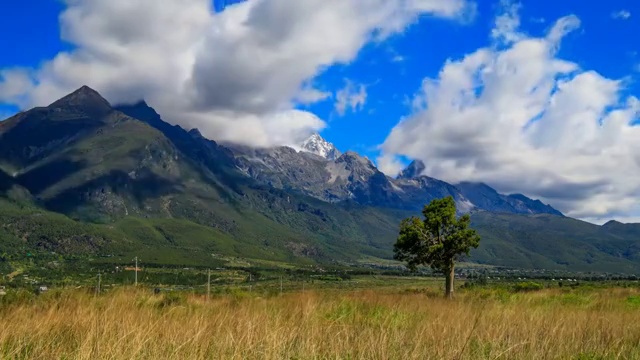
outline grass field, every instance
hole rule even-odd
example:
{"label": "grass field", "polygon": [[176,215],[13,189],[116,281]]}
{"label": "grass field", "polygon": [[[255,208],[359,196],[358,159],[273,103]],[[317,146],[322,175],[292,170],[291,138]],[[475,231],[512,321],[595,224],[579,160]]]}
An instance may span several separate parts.
{"label": "grass field", "polygon": [[315,289],[268,295],[238,289],[227,294],[213,296],[208,300],[200,293],[163,293],[156,295],[149,289],[122,287],[97,296],[86,289],[50,291],[38,297],[17,292],[0,299],[0,359],[365,359],[640,359],[640,290],[636,288],[590,288],[580,289],[556,288],[530,292],[515,292],[505,288],[480,288],[458,291],[453,301],[443,300],[436,282],[424,287],[388,284],[370,289]]}

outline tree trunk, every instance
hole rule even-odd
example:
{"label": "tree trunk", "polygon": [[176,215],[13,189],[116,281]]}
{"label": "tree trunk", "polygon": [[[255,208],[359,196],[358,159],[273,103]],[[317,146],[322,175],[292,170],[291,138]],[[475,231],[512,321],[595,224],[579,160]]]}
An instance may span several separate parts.
{"label": "tree trunk", "polygon": [[453,298],[454,286],[454,271],[455,265],[451,264],[450,268],[445,271],[445,296],[448,300]]}

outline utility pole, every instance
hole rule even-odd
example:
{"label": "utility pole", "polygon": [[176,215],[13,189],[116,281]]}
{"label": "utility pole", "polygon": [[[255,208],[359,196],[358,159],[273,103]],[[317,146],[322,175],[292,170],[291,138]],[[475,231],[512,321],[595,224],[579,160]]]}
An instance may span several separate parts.
{"label": "utility pole", "polygon": [[283,287],[282,276],[280,276],[280,292],[281,296],[283,292]]}
{"label": "utility pole", "polygon": [[138,284],[138,258],[136,255],[135,260],[135,286],[139,285]]}
{"label": "utility pole", "polygon": [[210,297],[210,289],[211,275],[211,271],[212,270],[208,269],[208,274],[207,291],[207,301],[209,301]]}
{"label": "utility pole", "polygon": [[98,276],[98,283],[96,291],[96,294],[100,294],[101,288],[101,274],[99,271]]}
{"label": "utility pole", "polygon": [[249,276],[250,288],[250,292],[252,292],[252,273],[250,273]]}

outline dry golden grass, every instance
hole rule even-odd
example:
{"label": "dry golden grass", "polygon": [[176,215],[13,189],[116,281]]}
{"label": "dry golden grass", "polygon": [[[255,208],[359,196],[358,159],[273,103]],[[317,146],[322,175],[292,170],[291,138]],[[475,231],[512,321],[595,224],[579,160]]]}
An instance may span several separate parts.
{"label": "dry golden grass", "polygon": [[155,296],[144,290],[122,289],[98,297],[82,292],[49,293],[35,300],[0,306],[0,359],[537,359],[640,359],[640,309],[637,305],[637,290],[623,289],[591,291],[587,293],[568,293],[552,290],[523,294],[477,290],[458,294],[454,301],[399,290],[331,291],[295,293],[267,298],[228,296],[214,298],[209,301],[195,295]]}

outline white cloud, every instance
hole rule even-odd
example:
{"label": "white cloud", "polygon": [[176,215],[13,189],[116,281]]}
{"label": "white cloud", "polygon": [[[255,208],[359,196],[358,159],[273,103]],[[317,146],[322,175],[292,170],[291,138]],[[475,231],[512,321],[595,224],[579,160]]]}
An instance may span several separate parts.
{"label": "white cloud", "polygon": [[[640,118],[640,101],[632,96],[625,96],[624,82],[607,78],[596,72],[582,69],[575,63],[557,58],[561,39],[579,26],[579,19],[573,15],[558,20],[545,37],[511,36],[519,33],[519,29],[497,22],[499,36],[493,36],[498,41],[511,40],[508,46],[482,48],[460,59],[447,61],[437,77],[424,79],[422,88],[413,100],[415,112],[396,126],[381,147],[383,159],[394,166],[393,157],[401,155],[425,161],[429,175],[452,182],[464,181],[482,181],[493,185],[503,192],[520,192],[543,199],[570,215],[586,219],[631,218],[640,216],[640,182],[640,126],[631,125]],[[518,16],[508,8],[508,17]],[[394,173],[398,167],[390,166]]]}
{"label": "white cloud", "polygon": [[17,105],[21,105],[25,100],[23,95],[32,89],[32,82],[28,70],[22,69],[6,69],[4,70],[0,70],[0,99],[14,99],[14,103]]}
{"label": "white cloud", "polygon": [[501,7],[503,12],[496,17],[494,29],[492,29],[491,36],[495,41],[507,44],[520,40],[524,35],[518,32],[521,22],[519,14],[519,10],[521,6],[519,3],[515,3],[509,0],[501,0]]}
{"label": "white cloud", "polygon": [[228,6],[223,13],[214,13],[211,0],[110,0],[65,0],[66,9],[60,17],[63,38],[74,45],[74,51],[62,52],[39,68],[28,70],[3,70],[0,82],[0,103],[18,104],[21,108],[47,104],[86,83],[100,92],[112,103],[129,102],[144,98],[170,122],[187,126],[198,125],[204,135],[211,138],[260,146],[294,143],[300,139],[287,138],[317,131],[325,124],[311,114],[291,110],[296,102],[320,101],[326,95],[303,87],[323,69],[334,64],[352,62],[362,47],[370,41],[381,41],[401,31],[424,14],[463,20],[470,8],[465,0],[304,0],[251,0]]}
{"label": "white cloud", "polygon": [[611,16],[614,19],[622,20],[626,20],[630,18],[631,17],[631,13],[627,10],[623,10],[625,9],[618,11],[612,13]]}
{"label": "white cloud", "polygon": [[380,171],[384,173],[389,176],[395,177],[397,175],[405,168],[405,164],[397,157],[389,154],[385,154],[380,156],[376,159],[376,165]]}
{"label": "white cloud", "polygon": [[362,110],[367,100],[367,90],[366,86],[362,84],[356,85],[351,80],[346,80],[346,84],[344,88],[340,90],[336,93],[336,97],[335,110],[340,116],[344,116],[347,110],[350,110],[354,112]]}
{"label": "white cloud", "polygon": [[333,93],[319,90],[315,88],[311,87],[303,87],[298,93],[295,97],[295,102],[307,105],[323,101],[331,97]]}
{"label": "white cloud", "polygon": [[547,41],[553,46],[559,46],[561,40],[568,34],[576,30],[580,27],[581,23],[580,19],[574,15],[570,15],[559,19],[553,26],[547,35]]}

